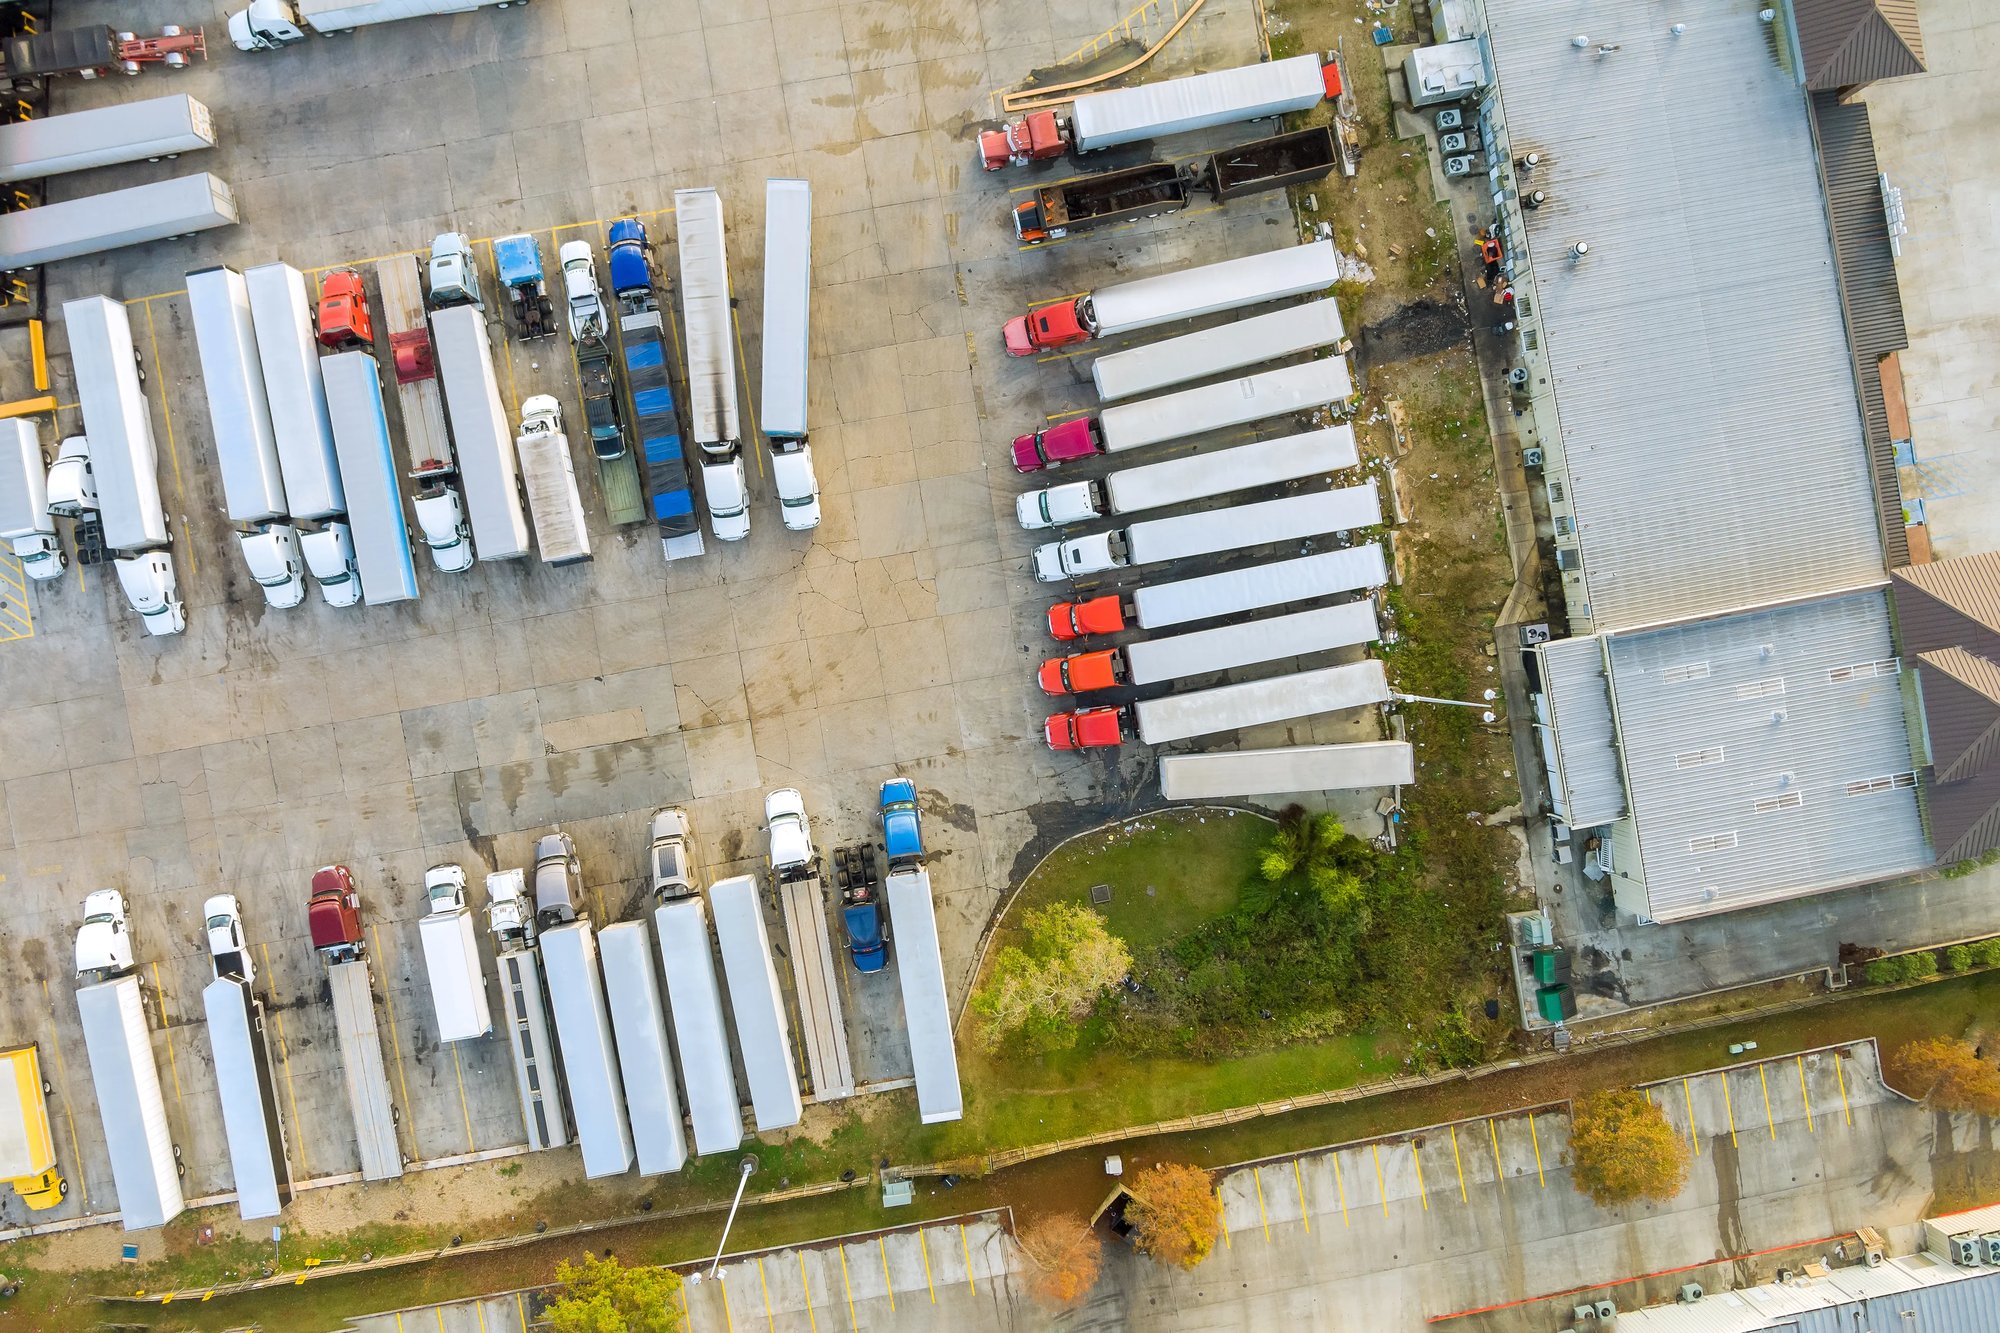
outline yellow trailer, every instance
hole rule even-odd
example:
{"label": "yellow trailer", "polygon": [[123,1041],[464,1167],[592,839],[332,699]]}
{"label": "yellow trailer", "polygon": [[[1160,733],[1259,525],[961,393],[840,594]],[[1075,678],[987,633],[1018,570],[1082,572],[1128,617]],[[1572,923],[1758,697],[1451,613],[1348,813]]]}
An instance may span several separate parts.
{"label": "yellow trailer", "polygon": [[31,1209],[55,1207],[66,1195],[66,1184],[57,1166],[46,1098],[48,1089],[42,1077],[37,1046],[29,1045],[0,1052],[0,1063],[5,1065],[4,1077],[0,1077],[0,1179],[5,1179]]}

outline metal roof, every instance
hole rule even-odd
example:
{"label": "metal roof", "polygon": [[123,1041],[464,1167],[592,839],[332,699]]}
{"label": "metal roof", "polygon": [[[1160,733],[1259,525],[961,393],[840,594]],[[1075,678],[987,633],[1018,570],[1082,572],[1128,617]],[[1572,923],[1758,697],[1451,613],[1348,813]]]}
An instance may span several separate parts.
{"label": "metal roof", "polygon": [[[1911,774],[1914,767],[1885,591],[1877,590],[1609,639],[1610,686],[1652,918],[1665,922],[1778,901],[1914,871],[1930,862]],[[1878,791],[1850,792],[1850,784],[1887,779]]]}
{"label": "metal roof", "polygon": [[[1877,583],[1884,571],[1860,413],[1836,285],[1834,261],[1804,95],[1776,58],[1771,30],[1737,0],[1683,0],[1678,37],[1666,22],[1619,23],[1595,0],[1487,0],[1490,41],[1512,150],[1544,156],[1534,180],[1549,202],[1525,214],[1530,273],[1517,279],[1547,357],[1592,621],[1599,630],[1656,625]],[[1573,263],[1567,252],[1582,240],[1590,253]]]}
{"label": "metal roof", "polygon": [[1878,1267],[1853,1266],[1835,1269],[1823,1276],[1706,1295],[1697,1302],[1618,1312],[1617,1323],[1623,1333],[1757,1333],[1781,1329],[1789,1333],[1853,1333],[1857,1330],[1916,1330],[1920,1333],[2000,1333],[2000,1270],[1955,1268],[1925,1254],[1893,1259]]}
{"label": "metal roof", "polygon": [[1815,90],[1841,88],[1891,77],[1920,73],[1925,70],[1923,42],[1918,22],[1916,0],[1793,0],[1791,6],[1804,62],[1806,85]]}
{"label": "metal roof", "polygon": [[1619,764],[1616,735],[1606,677],[1603,639],[1593,636],[1549,642],[1541,647],[1544,691],[1555,741],[1556,771],[1552,776],[1563,787],[1563,810],[1572,826],[1584,829],[1608,823],[1626,813],[1628,807]]}

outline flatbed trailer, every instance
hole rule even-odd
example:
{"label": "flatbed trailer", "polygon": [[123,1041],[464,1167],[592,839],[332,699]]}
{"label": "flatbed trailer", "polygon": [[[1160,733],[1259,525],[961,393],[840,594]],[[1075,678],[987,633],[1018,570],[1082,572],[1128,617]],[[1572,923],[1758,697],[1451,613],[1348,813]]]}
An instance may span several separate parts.
{"label": "flatbed trailer", "polygon": [[825,906],[824,885],[816,863],[809,874],[779,881],[778,894],[783,912],[812,1093],[819,1101],[828,1101],[853,1096],[855,1085]]}
{"label": "flatbed trailer", "polygon": [[397,1179],[404,1174],[404,1161],[398,1138],[397,1114],[390,1091],[368,965],[364,959],[329,964],[327,970],[348,1100],[359,1147],[362,1177],[370,1181]]}
{"label": "flatbed trailer", "polygon": [[423,296],[423,273],[408,255],[382,259],[375,266],[400,406],[410,479],[422,483],[438,480],[455,472],[455,462],[436,374],[435,357],[427,324]]}

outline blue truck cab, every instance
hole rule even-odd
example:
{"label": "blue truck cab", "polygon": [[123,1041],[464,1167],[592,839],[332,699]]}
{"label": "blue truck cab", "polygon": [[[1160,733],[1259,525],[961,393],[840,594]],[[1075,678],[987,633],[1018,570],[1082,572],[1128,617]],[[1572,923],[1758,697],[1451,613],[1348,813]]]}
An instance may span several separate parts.
{"label": "blue truck cab", "polygon": [[885,782],[881,788],[879,804],[887,857],[891,871],[921,862],[924,852],[914,784],[909,779],[897,778]]}
{"label": "blue truck cab", "polygon": [[650,294],[653,286],[647,255],[648,239],[644,225],[635,217],[612,222],[608,234],[611,283],[614,296],[621,297]]}
{"label": "blue truck cab", "polygon": [[881,930],[879,910],[873,899],[844,906],[843,917],[849,940],[850,957],[857,971],[864,974],[878,972],[886,966],[886,947]]}

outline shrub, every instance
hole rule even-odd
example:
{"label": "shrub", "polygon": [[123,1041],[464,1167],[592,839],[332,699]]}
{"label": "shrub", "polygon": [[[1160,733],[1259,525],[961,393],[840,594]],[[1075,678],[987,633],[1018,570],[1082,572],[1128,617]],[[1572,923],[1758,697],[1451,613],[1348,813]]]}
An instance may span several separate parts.
{"label": "shrub", "polygon": [[1943,953],[1943,964],[1946,971],[1955,973],[1967,971],[1975,965],[1973,947],[1961,944],[1948,947]]}
{"label": "shrub", "polygon": [[1907,956],[1905,963],[1905,976],[1910,979],[1919,979],[1937,976],[1939,969],[1938,959],[1934,952],[1926,950]]}
{"label": "shrub", "polygon": [[1193,1268],[1209,1255],[1222,1227],[1222,1208],[1210,1176],[1195,1166],[1165,1162],[1142,1171],[1130,1184],[1131,1201],[1125,1214],[1134,1227],[1134,1241],[1139,1250],[1159,1262],[1184,1269]]}
{"label": "shrub", "polygon": [[1980,864],[1977,860],[1968,858],[1959,861],[1945,868],[1941,872],[1942,877],[1948,879],[1956,879],[1965,877],[1971,874],[1979,868]]}
{"label": "shrub", "polygon": [[988,985],[973,997],[972,1008],[982,1019],[982,1034],[990,1046],[1012,1043],[1042,1054],[1072,1048],[1077,1042],[1083,1020],[1089,1016],[1104,991],[1130,973],[1133,959],[1123,940],[1109,933],[1102,914],[1069,903],[1055,903],[1025,915],[1022,923],[1029,937],[1025,948],[1010,945],[999,952]]}
{"label": "shrub", "polygon": [[2000,967],[2000,938],[1987,940],[1972,946],[1978,966],[1989,967]]}
{"label": "shrub", "polygon": [[1101,1270],[1102,1239],[1081,1216],[1070,1214],[1047,1214],[1033,1220],[1021,1229],[1018,1242],[1035,1264],[1027,1279],[1030,1294],[1053,1311],[1077,1305],[1095,1284]]}
{"label": "shrub", "polygon": [[1939,1038],[1909,1042],[1889,1054],[1888,1073],[1905,1091],[1939,1110],[1976,1112],[1988,1116],[2000,1115],[2000,1068],[1981,1058],[1971,1043],[1959,1039]]}
{"label": "shrub", "polygon": [[1896,983],[1905,979],[1905,959],[1901,957],[1877,959],[1867,964],[1864,970],[1864,978],[1869,985],[1887,985]]}

